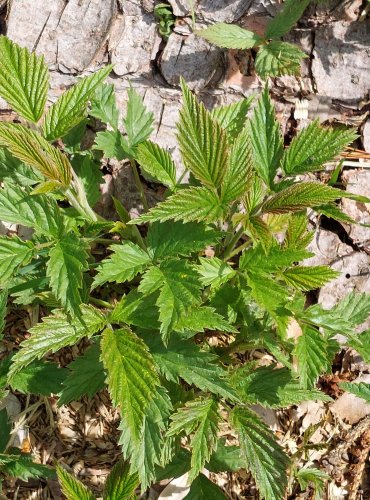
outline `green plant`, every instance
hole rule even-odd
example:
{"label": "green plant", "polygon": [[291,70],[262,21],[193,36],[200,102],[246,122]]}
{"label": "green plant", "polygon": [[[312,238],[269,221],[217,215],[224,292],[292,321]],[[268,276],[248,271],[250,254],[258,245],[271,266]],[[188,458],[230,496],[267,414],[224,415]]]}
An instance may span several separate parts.
{"label": "green plant", "polygon": [[[353,293],[328,312],[317,304],[305,308],[305,292],[320,287],[338,275],[329,267],[297,264],[312,255],[305,249],[314,235],[307,230],[307,207],[345,222],[352,221],[336,204],[343,195],[369,201],[315,181],[298,181],[297,175],[318,171],[357,137],[352,130],[323,128],[316,121],[299,133],[286,150],[266,87],[250,119],[246,119],[250,100],[207,111],[182,81],[183,104],[178,125],[178,138],[183,162],[191,177],[188,185],[177,180],[175,164],[169,152],[149,140],[154,119],[134,89],[129,89],[123,135],[112,85],[101,85],[110,67],[81,80],[45,112],[48,78],[44,60],[0,37],[0,93],[25,121],[20,124],[0,122],[0,175],[5,186],[0,190],[0,220],[21,224],[34,230],[30,240],[0,236],[1,319],[6,315],[6,298],[10,309],[40,305],[45,316],[32,326],[17,350],[0,363],[0,389],[47,395],[58,392],[60,405],[94,394],[107,386],[114,406],[120,409],[122,455],[129,465],[120,462],[109,477],[106,498],[130,498],[139,482],[143,491],[153,482],[188,473],[192,485],[187,498],[225,498],[221,490],[201,473],[205,467],[212,472],[249,469],[264,499],[284,499],[290,460],[271,430],[251,408],[256,403],[268,408],[283,408],[307,400],[329,400],[315,385],[320,375],[329,372],[335,353],[341,348],[334,337],[339,331],[366,360],[370,359],[369,333],[353,333],[370,313],[370,297]],[[130,161],[144,209],[140,216],[132,221],[121,200],[114,200],[119,221],[107,221],[94,212],[101,180],[99,157]],[[68,366],[61,368],[43,357],[87,338],[90,346]],[[168,187],[164,201],[149,209],[139,173]],[[93,498],[90,491],[58,467],[58,477],[68,498]],[[80,146],[86,129],[88,100],[89,114],[111,128],[97,133],[92,150]],[[321,489],[324,476],[311,469],[296,476],[303,488],[312,480]],[[228,446],[219,436],[220,424],[236,431],[240,446]],[[275,362],[261,367],[253,354],[257,350],[267,351]],[[17,476],[19,468],[3,469],[5,457],[0,464],[4,472]],[[296,324],[295,335],[288,334]]]}
{"label": "green plant", "polygon": [[172,32],[175,23],[175,17],[173,13],[171,5],[166,3],[158,3],[154,8],[154,14],[158,22],[158,29],[159,33],[166,42]]}
{"label": "green plant", "polygon": [[295,45],[281,40],[282,37],[288,33],[300,18],[310,2],[310,0],[286,0],[282,8],[279,12],[267,25],[263,37],[249,30],[244,29],[236,25],[219,22],[205,29],[195,32],[200,36],[212,43],[223,48],[246,50],[244,49],[258,48],[255,64],[255,68],[257,73],[261,78],[265,79],[270,76],[274,77],[284,75],[299,74],[301,60],[308,56]]}

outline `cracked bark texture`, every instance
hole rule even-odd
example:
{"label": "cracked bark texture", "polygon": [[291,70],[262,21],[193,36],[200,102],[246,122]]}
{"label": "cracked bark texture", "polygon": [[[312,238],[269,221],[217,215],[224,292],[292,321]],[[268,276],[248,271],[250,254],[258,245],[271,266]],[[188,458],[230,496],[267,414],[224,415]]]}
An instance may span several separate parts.
{"label": "cracked bark texture", "polygon": [[[178,161],[175,131],[181,97],[178,87],[180,76],[184,77],[208,107],[233,102],[243,96],[258,94],[263,85],[254,72],[254,57],[250,51],[223,51],[192,34],[189,0],[169,0],[177,19],[175,28],[166,44],[159,36],[153,11],[156,0],[10,0],[0,0],[0,30],[18,43],[44,55],[51,71],[50,102],[55,101],[61,93],[75,82],[77,77],[89,73],[110,62],[115,65],[110,81],[114,83],[121,114],[125,112],[127,89],[131,84],[136,88],[155,117],[153,139],[172,151]],[[299,44],[310,57],[302,64],[302,78],[288,77],[275,79],[271,85],[283,130],[303,97],[306,108],[306,119],[296,120],[300,129],[317,116],[323,121],[334,120],[361,127],[364,148],[370,150],[369,99],[370,26],[368,21],[360,22],[359,15],[364,4],[363,0],[330,0],[318,6],[311,6],[304,17],[285,39]],[[363,226],[344,227],[356,249],[344,242],[331,231],[320,229],[312,245],[317,263],[327,263],[342,272],[342,277],[321,290],[319,299],[329,306],[350,289],[368,290],[370,281],[366,274],[370,269],[368,246],[370,239],[369,229]],[[235,22],[262,34],[269,19],[279,11],[281,0],[193,0],[198,28],[217,21]],[[135,212],[139,209],[139,200],[134,189],[129,168],[117,162],[111,162],[110,173],[105,175],[101,210],[109,213],[111,193],[116,196]],[[347,172],[344,179],[350,191],[369,196],[370,173],[355,170]],[[346,199],[342,204],[347,213],[360,222],[369,224],[370,218],[368,207]],[[0,100],[0,114],[8,113],[6,102]],[[158,193],[152,192],[154,202]]]}

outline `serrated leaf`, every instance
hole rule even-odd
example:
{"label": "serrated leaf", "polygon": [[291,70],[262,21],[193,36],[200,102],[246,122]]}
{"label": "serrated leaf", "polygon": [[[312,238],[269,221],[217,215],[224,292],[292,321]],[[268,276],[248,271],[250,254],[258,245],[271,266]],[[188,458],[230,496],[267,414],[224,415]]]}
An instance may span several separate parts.
{"label": "serrated leaf", "polygon": [[217,500],[226,500],[227,498],[220,488],[214,483],[207,478],[204,474],[200,474],[193,482],[190,488],[189,492],[184,498],[184,500],[210,500],[208,499]]}
{"label": "serrated leaf", "polygon": [[100,345],[95,343],[81,356],[78,357],[67,366],[70,372],[63,382],[58,402],[58,406],[64,405],[77,400],[86,395],[91,398],[98,392],[104,388],[106,375],[102,364],[100,360]]}
{"label": "serrated leaf", "polygon": [[21,343],[21,349],[14,356],[12,360],[13,362],[9,372],[9,380],[11,381],[13,376],[36,359],[40,359],[49,351],[53,353],[64,347],[75,344],[84,337],[90,337],[95,333],[103,329],[106,321],[104,316],[97,310],[91,306],[82,305],[81,310],[84,320],[84,325],[77,319],[70,321],[66,314],[62,311],[56,311],[50,316],[43,318],[42,322],[29,329],[30,337]]}
{"label": "serrated leaf", "polygon": [[287,289],[278,283],[276,281],[272,276],[266,275],[256,272],[249,271],[247,275],[247,281],[251,291],[252,296],[259,305],[271,313],[274,313],[274,311],[285,304],[289,298],[289,294]]}
{"label": "serrated leaf", "polygon": [[117,129],[118,125],[119,112],[117,107],[115,95],[114,84],[104,84],[97,87],[93,96],[91,100],[89,115],[90,115],[98,119],[103,123],[111,125],[113,129]]}
{"label": "serrated leaf", "polygon": [[336,205],[333,202],[332,204],[322,205],[315,207],[315,211],[322,215],[334,220],[348,224],[358,224],[353,218],[349,216],[345,213]]}
{"label": "serrated leaf", "polygon": [[28,394],[28,393],[46,396],[50,396],[52,394],[57,394],[60,390],[63,382],[66,376],[66,370],[59,367],[56,363],[41,361],[34,361],[14,375],[11,380],[11,386],[13,390],[16,390],[24,394]]}
{"label": "serrated leaf", "polygon": [[229,158],[222,186],[221,197],[224,203],[233,203],[246,193],[251,183],[252,177],[253,158],[250,137],[250,131],[246,128],[238,135],[231,148]]}
{"label": "serrated leaf", "polygon": [[0,94],[19,115],[32,122],[37,123],[43,114],[46,102],[49,83],[49,78],[48,69],[43,56],[37,56],[26,48],[23,48],[13,42],[5,36],[0,36],[0,58],[1,62],[0,75]]}
{"label": "serrated leaf", "polygon": [[353,325],[358,325],[362,323],[367,320],[370,313],[370,295],[365,293],[358,293],[354,291],[350,293],[335,306],[331,310],[331,312],[334,316],[339,317],[349,322]]}
{"label": "serrated leaf", "polygon": [[142,170],[158,181],[166,186],[173,191],[176,187],[176,166],[169,152],[158,145],[150,141],[145,141],[138,145],[135,156],[135,158],[139,164]]}
{"label": "serrated leaf", "polygon": [[370,384],[363,382],[353,382],[355,383],[347,382],[343,382],[339,384],[340,388],[344,389],[344,390],[349,392],[360,398],[364,399],[367,403],[370,403]]}
{"label": "serrated leaf", "polygon": [[275,117],[275,110],[270,98],[267,86],[266,86],[258,102],[251,120],[250,121],[250,127],[252,146],[254,157],[254,166],[257,172],[266,184],[270,187],[276,174],[283,154],[283,142],[279,124]]}
{"label": "serrated leaf", "polygon": [[220,314],[216,313],[214,308],[202,306],[190,309],[186,315],[182,315],[174,328],[176,332],[185,333],[186,338],[189,338],[197,333],[203,332],[207,329],[208,330],[228,332],[236,333],[238,331],[224,319]]}
{"label": "serrated leaf", "polygon": [[78,124],[86,115],[87,102],[92,96],[96,89],[109,74],[113,66],[109,65],[89,76],[81,78],[75,85],[65,92],[62,95],[48,110],[44,118],[43,127],[44,136],[49,141],[53,141],[64,136],[70,130]]}
{"label": "serrated leaf", "polygon": [[330,281],[338,277],[341,274],[327,266],[315,266],[311,267],[298,266],[285,270],[282,274],[282,276],[289,285],[298,290],[307,291],[319,288],[323,286]]}
{"label": "serrated leaf", "polygon": [[30,242],[24,241],[15,236],[12,237],[0,236],[0,282],[2,286],[5,286],[10,278],[18,271],[21,266],[29,263],[33,255],[34,249],[34,245]]}
{"label": "serrated leaf", "polygon": [[273,235],[271,230],[268,224],[260,217],[251,217],[244,222],[243,221],[243,225],[247,234],[251,237],[252,241],[256,244],[260,244],[264,250],[267,255],[270,249],[273,244]]}
{"label": "serrated leaf", "polygon": [[0,149],[0,179],[8,183],[13,183],[22,186],[32,186],[43,180],[43,176],[33,169],[13,156],[10,152],[5,149]]}
{"label": "serrated leaf", "polygon": [[168,433],[169,436],[175,436],[184,431],[187,435],[194,433],[191,439],[192,458],[191,459],[191,470],[189,476],[189,481],[193,481],[201,471],[215,449],[217,444],[218,425],[220,418],[218,410],[218,402],[211,398],[197,398],[199,399],[187,402],[184,407],[178,409],[176,413],[171,416],[172,421]]}
{"label": "serrated leaf", "polygon": [[[6,318],[7,310],[8,294],[8,290],[6,289],[0,291],[0,340],[2,340],[6,323],[5,318]],[[0,388],[1,390],[1,385]]]}
{"label": "serrated leaf", "polygon": [[301,387],[307,389],[311,389],[314,385],[320,375],[326,373],[330,362],[328,348],[328,343],[323,335],[319,331],[312,328],[306,327],[298,338],[294,351],[298,365],[297,371]]}
{"label": "serrated leaf", "polygon": [[114,405],[120,407],[123,422],[130,432],[132,441],[137,444],[140,440],[142,427],[148,406],[155,396],[156,388],[159,382],[154,361],[143,341],[127,328],[123,328],[114,331],[108,328],[104,331],[101,343],[102,354],[101,355],[104,366],[107,372],[107,382],[110,394]]}
{"label": "serrated leaf", "polygon": [[325,482],[331,479],[330,476],[323,471],[312,467],[305,466],[297,470],[295,476],[299,483],[300,487],[303,491],[307,489],[311,482],[315,492],[314,500],[321,500],[324,496],[324,490]]}
{"label": "serrated leaf", "polygon": [[28,454],[23,454],[16,448],[11,450],[12,454],[0,454],[0,467],[2,472],[21,481],[28,481],[29,478],[52,478],[56,475],[53,470],[46,466],[36,463],[32,461],[32,456]]}
{"label": "serrated leaf", "polygon": [[197,35],[218,46],[223,48],[236,49],[249,49],[261,43],[264,40],[254,32],[244,29],[234,24],[229,24],[222,22],[218,22],[209,27],[208,28],[196,31]]}
{"label": "serrated leaf", "polygon": [[106,158],[115,158],[120,161],[131,157],[133,153],[125,137],[118,130],[112,131],[105,130],[107,131],[99,132],[96,135],[95,141],[93,149],[101,150]]}
{"label": "serrated leaf", "polygon": [[234,392],[225,380],[227,373],[220,366],[216,364],[217,356],[208,352],[203,351],[191,341],[186,341],[182,340],[179,334],[173,333],[167,347],[164,346],[160,338],[152,336],[152,333],[146,334],[141,333],[152,354],[161,372],[169,381],[178,382],[180,377],[189,384],[193,384],[200,389],[204,391],[209,391],[233,401],[236,397]]}
{"label": "serrated leaf", "polygon": [[126,118],[124,119],[124,123],[130,148],[133,148],[140,143],[146,141],[150,136],[153,130],[153,126],[154,118],[153,113],[148,111],[140,95],[131,87],[127,90],[128,98]]}
{"label": "serrated leaf", "polygon": [[225,446],[225,438],[219,440],[216,450],[212,454],[210,460],[206,465],[206,469],[212,472],[236,472],[240,469],[245,468],[245,462],[240,455],[240,451],[239,446]]}
{"label": "serrated leaf", "polygon": [[370,331],[368,330],[360,334],[357,334],[356,337],[352,336],[352,337],[347,343],[348,345],[356,350],[364,360],[366,363],[370,363]]}
{"label": "serrated leaf", "polygon": [[183,95],[183,104],[180,114],[180,120],[177,126],[178,133],[177,135],[184,164],[192,173],[197,178],[205,185],[211,188],[215,189],[220,188],[225,171],[225,166],[227,162],[227,137],[225,132],[217,121],[213,119],[211,114],[206,109],[203,104],[198,102],[182,79],[181,83]]}
{"label": "serrated leaf", "polygon": [[92,155],[84,154],[82,155],[74,154],[72,164],[74,169],[82,183],[85,191],[86,198],[90,206],[93,207],[98,202],[101,197],[100,185],[103,184],[104,180],[100,169],[101,165],[93,159]]}
{"label": "serrated leaf", "polygon": [[55,296],[68,311],[81,317],[79,307],[82,301],[81,292],[83,284],[83,272],[88,268],[86,246],[83,240],[78,237],[75,233],[71,232],[63,236],[51,249],[49,253],[49,260],[47,263],[46,273],[50,280],[50,286]]}
{"label": "serrated leaf", "polygon": [[308,245],[311,241],[314,235],[314,231],[308,232],[308,223],[306,213],[306,211],[294,213],[289,215],[287,230],[286,229],[285,245],[287,248],[302,249],[302,250],[306,249]]}
{"label": "serrated leaf", "polygon": [[298,75],[300,72],[300,65],[303,58],[308,58],[307,54],[294,45],[287,42],[273,41],[266,45],[262,45],[259,50],[255,62],[255,68],[257,73],[262,79],[266,79],[268,77],[273,77],[285,75]]}
{"label": "serrated leaf", "polygon": [[103,500],[129,500],[134,498],[134,493],[139,481],[137,474],[130,474],[130,465],[121,460],[115,464],[107,478],[104,487]]}
{"label": "serrated leaf", "polygon": [[194,253],[204,250],[208,246],[217,244],[223,234],[211,228],[199,223],[187,223],[170,221],[172,222],[154,223],[150,225],[147,238],[148,252],[153,260],[180,255],[185,256],[189,256]]}
{"label": "serrated leaf", "polygon": [[338,189],[333,188],[329,186],[314,182],[300,182],[285,189],[274,195],[261,206],[264,213],[286,213],[300,211],[308,207],[314,207],[321,204],[331,202],[343,196],[342,192]]}
{"label": "serrated leaf", "polygon": [[216,257],[209,258],[199,257],[200,265],[194,266],[200,276],[200,280],[204,286],[211,286],[211,288],[218,288],[224,283],[233,278],[236,274],[229,264]]}
{"label": "serrated leaf", "polygon": [[320,127],[318,119],[303,129],[292,141],[289,147],[285,151],[282,163],[282,168],[286,174],[291,175],[317,170],[323,168],[324,163],[332,160],[345,149],[345,147],[355,140],[357,137],[353,129],[334,128]]}
{"label": "serrated leaf", "polygon": [[278,444],[274,435],[268,428],[259,418],[257,414],[245,407],[235,407],[230,414],[231,422],[233,426],[238,433],[242,457],[245,459],[247,468],[251,471],[261,495],[261,497],[267,500],[279,500],[284,498],[287,485],[287,476],[286,471],[289,464],[289,460]]}
{"label": "serrated leaf", "polygon": [[190,187],[179,191],[173,195],[169,197],[163,202],[158,204],[147,213],[140,216],[131,222],[133,224],[138,224],[146,222],[165,221],[172,219],[176,221],[193,222],[191,221],[205,222],[209,223],[221,219],[228,207],[223,205],[217,194],[209,189],[204,187]]}
{"label": "serrated leaf", "polygon": [[59,482],[61,486],[62,493],[66,496],[67,500],[95,500],[95,497],[91,491],[80,481],[61,467],[62,466],[57,465],[56,469]]}
{"label": "serrated leaf", "polygon": [[227,133],[230,138],[234,139],[242,132],[247,120],[247,114],[250,108],[250,106],[253,100],[253,96],[246,99],[241,99],[237,102],[229,105],[220,106],[212,109],[211,113],[212,117],[216,120]]}
{"label": "serrated leaf", "polygon": [[58,237],[60,233],[62,225],[62,220],[59,208],[54,200],[44,195],[38,195],[32,196],[27,189],[23,189],[19,186],[13,185],[8,185],[0,190],[0,220],[12,223],[20,224],[27,227],[34,228],[37,232],[53,237]]}
{"label": "serrated leaf", "polygon": [[265,37],[268,39],[280,38],[290,31],[297,22],[302,16],[304,11],[310,2],[310,0],[286,0],[283,6],[276,16],[269,22],[266,28],[265,33]]}
{"label": "serrated leaf", "polygon": [[133,289],[118,302],[110,317],[110,321],[114,323],[133,325],[154,330],[159,330],[160,326],[159,321],[159,312],[156,303],[158,297],[158,293],[153,293],[145,296],[134,289]]}
{"label": "serrated leaf", "polygon": [[110,248],[113,252],[111,256],[101,262],[97,269],[99,273],[95,276],[93,286],[94,288],[108,282],[112,282],[121,283],[132,280],[138,273],[142,272],[150,261],[149,255],[137,245],[129,241],[125,241],[118,245],[112,245]]}
{"label": "serrated leaf", "polygon": [[49,143],[38,133],[21,125],[8,122],[0,122],[0,146],[7,148],[13,156],[36,169],[47,178],[60,183],[61,186],[68,187],[71,181],[72,175],[72,170],[71,165],[67,157],[58,149]]}

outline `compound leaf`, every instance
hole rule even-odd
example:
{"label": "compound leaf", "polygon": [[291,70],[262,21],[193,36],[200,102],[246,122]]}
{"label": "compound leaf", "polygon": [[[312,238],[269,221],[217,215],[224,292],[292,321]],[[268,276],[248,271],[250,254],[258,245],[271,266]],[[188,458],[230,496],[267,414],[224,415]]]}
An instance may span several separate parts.
{"label": "compound leaf", "polygon": [[216,257],[209,258],[199,257],[200,265],[196,265],[195,267],[200,276],[200,280],[204,286],[210,286],[213,288],[217,288],[227,281],[234,277],[236,273],[231,267],[231,266],[223,261]]}
{"label": "compound leaf", "polygon": [[228,105],[216,107],[211,112],[212,117],[216,120],[227,133],[230,138],[234,139],[242,132],[247,120],[247,114],[250,108],[250,106],[253,100],[253,95],[249,99],[241,99],[235,103]]}
{"label": "compound leaf", "polygon": [[90,115],[98,119],[104,123],[110,125],[113,129],[117,129],[118,125],[119,112],[117,107],[114,88],[114,84],[102,84],[97,87],[95,91],[94,95],[91,100],[89,115]]}
{"label": "compound leaf", "polygon": [[95,500],[95,497],[91,491],[80,481],[61,467],[57,465],[56,469],[59,482],[61,486],[62,493],[66,496],[67,500]]}
{"label": "compound leaf", "polygon": [[142,170],[158,181],[166,186],[173,191],[176,187],[176,166],[169,152],[158,145],[150,141],[145,141],[138,145],[135,157],[139,164]]}
{"label": "compound leaf", "polygon": [[304,11],[309,4],[310,0],[286,0],[283,6],[276,16],[269,22],[266,28],[265,33],[265,37],[268,39],[272,38],[273,39],[279,38],[283,36],[290,31],[297,22],[301,17]]}
{"label": "compound leaf", "polygon": [[282,276],[287,283],[297,290],[307,291],[319,288],[339,276],[339,273],[327,266],[315,266],[311,267],[298,266],[285,270],[282,274]]}
{"label": "compound leaf", "polygon": [[104,487],[103,500],[130,500],[134,498],[134,492],[139,483],[138,474],[130,474],[130,465],[121,459],[120,461],[115,464],[107,478]]}
{"label": "compound leaf", "polygon": [[285,75],[298,75],[300,72],[301,59],[308,57],[305,53],[296,46],[287,42],[277,41],[273,41],[266,45],[262,45],[259,50],[255,62],[256,73],[263,79],[269,77],[273,77]]}
{"label": "compound leaf", "polygon": [[153,126],[154,118],[153,113],[148,111],[141,97],[133,88],[128,88],[128,94],[127,113],[124,122],[130,148],[134,148],[138,144],[147,140],[153,131]]}
{"label": "compound leaf", "polygon": [[297,371],[301,387],[307,389],[311,389],[317,381],[317,378],[328,370],[328,366],[331,360],[329,360],[329,354],[328,343],[323,335],[317,330],[308,327],[303,329],[302,334],[298,338],[294,351],[298,365]]}
{"label": "compound leaf", "polygon": [[205,29],[197,31],[196,32],[199,36],[216,45],[223,48],[236,49],[249,49],[261,43],[263,39],[253,32],[242,28],[234,24],[228,24],[220,21]]}

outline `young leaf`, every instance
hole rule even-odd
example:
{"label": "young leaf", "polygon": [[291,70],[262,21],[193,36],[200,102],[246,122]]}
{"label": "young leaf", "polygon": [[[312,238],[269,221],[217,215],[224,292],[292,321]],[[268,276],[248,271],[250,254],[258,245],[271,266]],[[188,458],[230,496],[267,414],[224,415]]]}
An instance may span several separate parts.
{"label": "young leaf", "polygon": [[105,325],[106,321],[105,317],[97,310],[90,306],[82,305],[81,310],[84,320],[84,324],[75,318],[71,323],[66,314],[61,311],[54,311],[53,315],[43,318],[43,322],[36,325],[29,330],[31,336],[22,342],[20,350],[14,355],[9,373],[9,381],[17,373],[36,359],[41,359],[46,353],[50,352],[54,353],[63,347],[73,345],[86,336],[90,337],[95,333],[103,329]]}
{"label": "young leaf", "polygon": [[43,113],[46,102],[49,83],[48,69],[43,56],[37,56],[26,48],[22,48],[5,36],[0,36],[0,58],[1,62],[0,73],[0,94],[17,113],[24,118],[34,123],[39,121]]}
{"label": "young leaf", "polygon": [[132,221],[133,224],[138,224],[146,222],[165,221],[172,219],[176,221],[193,222],[191,221],[206,222],[214,222],[222,218],[224,213],[228,207],[223,204],[215,192],[205,187],[190,187],[179,191],[165,200],[164,202],[158,204],[147,213],[140,216]]}
{"label": "young leaf", "polygon": [[212,398],[199,398],[195,400],[187,402],[183,408],[178,409],[176,413],[171,416],[172,421],[168,433],[169,436],[174,436],[184,431],[187,435],[194,433],[191,439],[192,456],[191,461],[191,469],[189,477],[189,481],[193,481],[199,474],[215,449],[217,445],[218,426],[220,418],[218,408],[218,403]]}
{"label": "young leaf", "polygon": [[341,388],[355,395],[360,398],[364,399],[367,403],[370,403],[370,384],[362,382],[358,382],[352,383],[348,382],[344,382],[340,384]]}
{"label": "young leaf", "polygon": [[98,119],[104,123],[110,125],[114,129],[118,129],[118,124],[119,112],[116,104],[115,93],[113,84],[102,84],[97,87],[94,94],[92,98],[90,107],[89,114],[90,115]]}
{"label": "young leaf", "polygon": [[289,464],[289,460],[276,441],[275,437],[265,424],[260,420],[257,414],[245,407],[240,407],[236,406],[230,414],[231,422],[239,436],[240,446],[242,457],[246,460],[246,465],[251,472],[256,482],[262,497],[268,500],[279,500],[284,497],[287,484],[286,470]]}
{"label": "young leaf", "polygon": [[124,159],[132,157],[132,151],[125,137],[118,130],[112,131],[105,130],[105,131],[96,133],[95,143],[93,149],[104,151],[103,152],[104,157],[109,158],[115,158],[120,161]]}
{"label": "young leaf", "polygon": [[66,376],[66,370],[59,367],[56,363],[41,361],[35,361],[14,375],[11,380],[11,385],[12,389],[26,394],[30,393],[40,395],[49,396],[52,394],[57,394],[60,390],[63,382]]}
{"label": "young leaf", "polygon": [[64,379],[57,406],[61,406],[77,400],[86,395],[91,398],[99,391],[104,388],[106,375],[102,364],[100,360],[100,347],[98,343],[94,343],[82,356],[80,356],[68,365],[68,369],[71,370],[69,375]]}
{"label": "young leaf", "polygon": [[5,184],[11,183],[23,186],[32,186],[43,180],[43,176],[39,172],[34,170],[30,167],[13,156],[10,152],[5,149],[0,149],[0,179],[6,182]]}
{"label": "young leaf", "polygon": [[217,107],[211,110],[211,117],[216,120],[227,133],[231,139],[235,139],[241,132],[246,124],[248,111],[253,100],[253,96],[246,99],[242,99],[233,104]]}
{"label": "young leaf", "polygon": [[269,77],[273,77],[285,75],[298,75],[300,72],[301,59],[309,57],[305,53],[296,46],[287,42],[273,41],[266,45],[262,45],[259,50],[255,62],[256,73],[263,79]]}
{"label": "young leaf", "polygon": [[298,365],[297,373],[299,373],[299,379],[301,387],[307,389],[311,389],[317,381],[317,378],[328,370],[328,366],[331,360],[329,360],[328,344],[325,338],[319,331],[312,328],[305,327],[301,336],[299,336],[294,352],[297,359]]}
{"label": "young leaf", "polygon": [[178,139],[183,160],[185,165],[193,174],[198,179],[204,184],[211,188],[216,189],[220,187],[225,170],[225,166],[227,162],[227,138],[226,134],[217,121],[213,119],[210,113],[206,109],[203,104],[198,102],[182,79],[181,83],[183,95],[183,106],[180,112],[180,120],[177,126],[178,130]]}
{"label": "young leaf", "polygon": [[275,110],[270,98],[267,86],[266,86],[259,100],[250,123],[251,138],[254,157],[254,165],[257,172],[267,185],[271,186],[278,169],[283,152],[283,143],[280,130],[280,126],[275,117]]}
{"label": "young leaf", "polygon": [[59,482],[61,486],[62,493],[66,496],[67,500],[95,500],[95,497],[91,491],[80,481],[61,467],[62,466],[57,465],[56,469]]}
{"label": "young leaf", "polygon": [[133,88],[129,88],[127,94],[128,94],[127,113],[124,122],[130,148],[133,148],[140,143],[146,141],[150,136],[153,130],[153,126],[154,118],[153,113],[148,111],[140,95]]}
{"label": "young leaf", "polygon": [[184,497],[183,496],[184,500],[210,500],[208,499],[217,500],[226,500],[227,498],[220,488],[214,483],[207,478],[204,474],[200,474],[193,482],[191,485],[189,493]]}
{"label": "young leaf", "polygon": [[98,273],[95,277],[93,285],[94,288],[104,283],[109,282],[123,283],[123,282],[132,280],[138,273],[142,272],[150,261],[150,258],[148,254],[138,246],[128,240],[119,245],[113,245],[109,248],[114,251],[111,256],[101,262],[98,268]]}
{"label": "young leaf", "polygon": [[156,388],[159,382],[154,361],[143,341],[127,328],[123,328],[115,331],[108,328],[104,331],[101,343],[102,360],[107,373],[107,382],[110,394],[114,405],[120,407],[122,419],[130,434],[133,443],[138,443],[141,438],[142,427],[148,406],[154,397]]}
{"label": "young leaf", "polygon": [[134,492],[139,482],[137,474],[130,474],[130,465],[121,460],[115,464],[107,478],[104,487],[103,500],[129,500],[134,498]]}
{"label": "young leaf", "polygon": [[145,172],[161,183],[168,187],[170,190],[174,191],[176,187],[176,166],[169,152],[158,145],[150,141],[146,141],[138,145],[135,157],[141,168]]}
{"label": "young leaf", "polygon": [[148,252],[153,260],[180,255],[185,256],[189,256],[194,253],[204,250],[208,246],[217,244],[222,235],[221,233],[211,228],[199,223],[187,223],[170,221],[172,222],[154,223],[150,225],[147,238]]}
{"label": "young leaf", "polygon": [[308,487],[311,482],[315,492],[314,500],[321,500],[324,496],[324,490],[325,482],[331,479],[329,475],[322,471],[318,469],[306,466],[305,466],[297,471],[295,475],[299,483],[301,490],[305,491]]}
{"label": "young leaf", "polygon": [[286,270],[282,274],[282,276],[287,283],[297,290],[307,291],[319,288],[339,276],[339,273],[327,266],[317,266],[309,267],[297,266]]}
{"label": "young leaf", "polygon": [[249,49],[261,43],[263,39],[253,32],[242,28],[234,24],[230,24],[219,22],[205,29],[196,31],[197,35],[218,46],[223,48],[236,49]]}
{"label": "young leaf", "polygon": [[228,264],[216,257],[209,258],[199,257],[200,265],[194,266],[198,272],[200,276],[200,280],[204,286],[209,286],[209,285],[213,288],[218,288],[224,283],[234,277],[236,273]]}
{"label": "young leaf", "polygon": [[282,163],[282,168],[287,175],[294,175],[323,168],[323,164],[333,159],[344,150],[344,148],[356,139],[356,135],[353,129],[337,129],[320,127],[318,120],[316,120],[303,129],[293,140],[290,145],[285,151]]}
{"label": "young leaf", "polygon": [[86,246],[83,240],[78,237],[75,233],[71,232],[62,237],[49,252],[49,259],[46,272],[50,280],[50,285],[53,292],[56,297],[60,301],[67,311],[80,316],[80,311],[79,307],[82,301],[81,292],[83,281],[83,272],[88,268]]}
{"label": "young leaf", "polygon": [[300,211],[308,207],[315,207],[315,206],[334,201],[342,196],[342,192],[338,189],[315,182],[300,182],[285,189],[274,195],[262,205],[262,210],[266,213],[286,213]]}
{"label": "young leaf", "polygon": [[268,39],[273,39],[280,38],[290,31],[297,22],[301,17],[304,11],[309,4],[310,0],[286,0],[283,6],[276,16],[269,22],[266,28],[265,33],[265,37]]}
{"label": "young leaf", "polygon": [[43,129],[45,138],[49,141],[53,141],[64,136],[70,130],[78,124],[86,115],[86,111],[87,103],[97,88],[108,75],[113,67],[109,65],[89,76],[83,78],[76,84],[63,94],[48,110],[44,118]]}
{"label": "young leaf", "polygon": [[18,270],[20,266],[28,264],[33,256],[34,246],[31,242],[22,240],[15,236],[12,237],[0,236],[0,282],[2,286],[6,286],[9,280]]}

